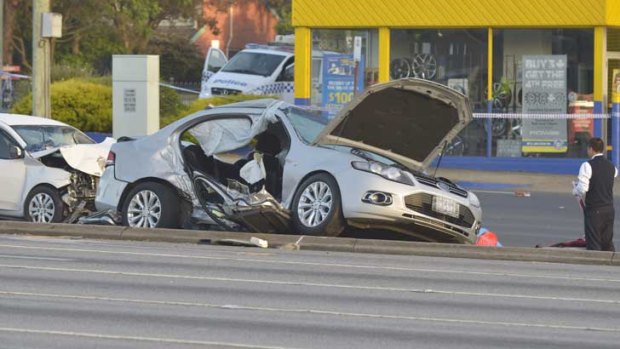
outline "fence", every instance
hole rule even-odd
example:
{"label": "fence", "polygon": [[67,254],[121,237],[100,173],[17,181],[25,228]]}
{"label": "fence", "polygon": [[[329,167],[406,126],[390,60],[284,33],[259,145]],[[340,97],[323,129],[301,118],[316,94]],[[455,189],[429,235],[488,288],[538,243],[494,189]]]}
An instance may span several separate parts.
{"label": "fence", "polygon": [[200,92],[201,85],[201,81],[193,82],[179,82],[172,80],[168,83],[160,83],[160,87],[170,88],[174,90],[180,97],[181,101],[184,105],[189,105],[197,99]]}

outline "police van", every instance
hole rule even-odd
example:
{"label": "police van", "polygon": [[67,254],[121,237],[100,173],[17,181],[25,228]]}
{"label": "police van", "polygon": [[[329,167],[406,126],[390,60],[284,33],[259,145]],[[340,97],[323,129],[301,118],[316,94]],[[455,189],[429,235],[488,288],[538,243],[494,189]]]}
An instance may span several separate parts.
{"label": "police van", "polygon": [[292,47],[273,46],[253,44],[248,44],[245,49],[239,52],[228,61],[221,50],[212,47],[209,51],[205,60],[202,77],[200,98],[206,98],[214,96],[242,94],[254,94],[276,96],[288,102],[294,102],[294,86],[293,82],[294,76],[294,55]]}

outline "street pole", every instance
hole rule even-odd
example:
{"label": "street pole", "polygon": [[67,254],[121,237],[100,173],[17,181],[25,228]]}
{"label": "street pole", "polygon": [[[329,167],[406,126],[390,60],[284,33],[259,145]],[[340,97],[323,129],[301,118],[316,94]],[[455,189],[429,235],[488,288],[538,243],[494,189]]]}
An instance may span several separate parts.
{"label": "street pole", "polygon": [[3,61],[4,55],[4,0],[0,0],[0,70],[2,70],[4,65],[4,59]]}
{"label": "street pole", "polygon": [[42,38],[42,14],[46,12],[50,12],[50,0],[33,0],[33,24],[32,47],[33,54],[32,73],[32,111],[33,115],[51,118],[50,93],[50,38]]}

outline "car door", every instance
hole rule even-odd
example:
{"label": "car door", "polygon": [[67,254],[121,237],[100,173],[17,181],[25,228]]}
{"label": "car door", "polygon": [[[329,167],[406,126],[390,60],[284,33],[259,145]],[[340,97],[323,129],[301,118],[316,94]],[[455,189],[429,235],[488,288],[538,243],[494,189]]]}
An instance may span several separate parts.
{"label": "car door", "polygon": [[250,232],[274,233],[284,233],[289,231],[289,225],[290,215],[271,195],[263,193],[250,193],[249,185],[259,182],[242,184],[242,176],[243,167],[239,168],[232,163],[238,163],[238,160],[232,161],[226,158],[235,158],[235,153],[250,144],[257,135],[265,131],[268,120],[266,115],[235,115],[216,117],[192,126],[186,130],[198,144],[205,157],[213,157],[213,171],[202,170],[190,159],[199,159],[202,154],[191,158],[183,149],[185,170],[191,179],[196,197],[204,210],[215,223],[228,230],[234,230],[234,224],[240,225]]}
{"label": "car door", "polygon": [[19,146],[17,142],[4,130],[0,129],[0,214],[10,211],[14,211],[18,210],[22,204],[26,179],[26,165],[23,157],[24,151],[20,148],[22,156],[16,157],[11,151],[11,147]]}
{"label": "car door", "polygon": [[280,99],[288,103],[294,104],[294,63],[292,63],[286,66],[285,66],[277,81],[281,86]]}
{"label": "car door", "polygon": [[205,60],[202,75],[202,80],[201,82],[203,87],[212,75],[218,72],[228,61],[225,54],[219,48],[211,47],[208,51]]}

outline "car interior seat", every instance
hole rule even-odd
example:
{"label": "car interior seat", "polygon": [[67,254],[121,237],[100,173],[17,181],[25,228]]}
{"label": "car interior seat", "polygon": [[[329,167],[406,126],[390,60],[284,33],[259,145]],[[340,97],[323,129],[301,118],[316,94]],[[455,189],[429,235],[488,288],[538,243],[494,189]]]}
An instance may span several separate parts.
{"label": "car interior seat", "polygon": [[212,157],[207,157],[201,147],[197,145],[193,144],[184,148],[182,152],[186,164],[191,171],[196,171],[217,177],[217,175]]}
{"label": "car interior seat", "polygon": [[272,133],[268,131],[257,135],[256,140],[255,150],[263,154],[263,163],[265,167],[266,174],[265,185],[266,190],[277,199],[281,195],[283,170],[278,159],[277,159],[276,155],[282,151],[282,147],[279,138]]}

